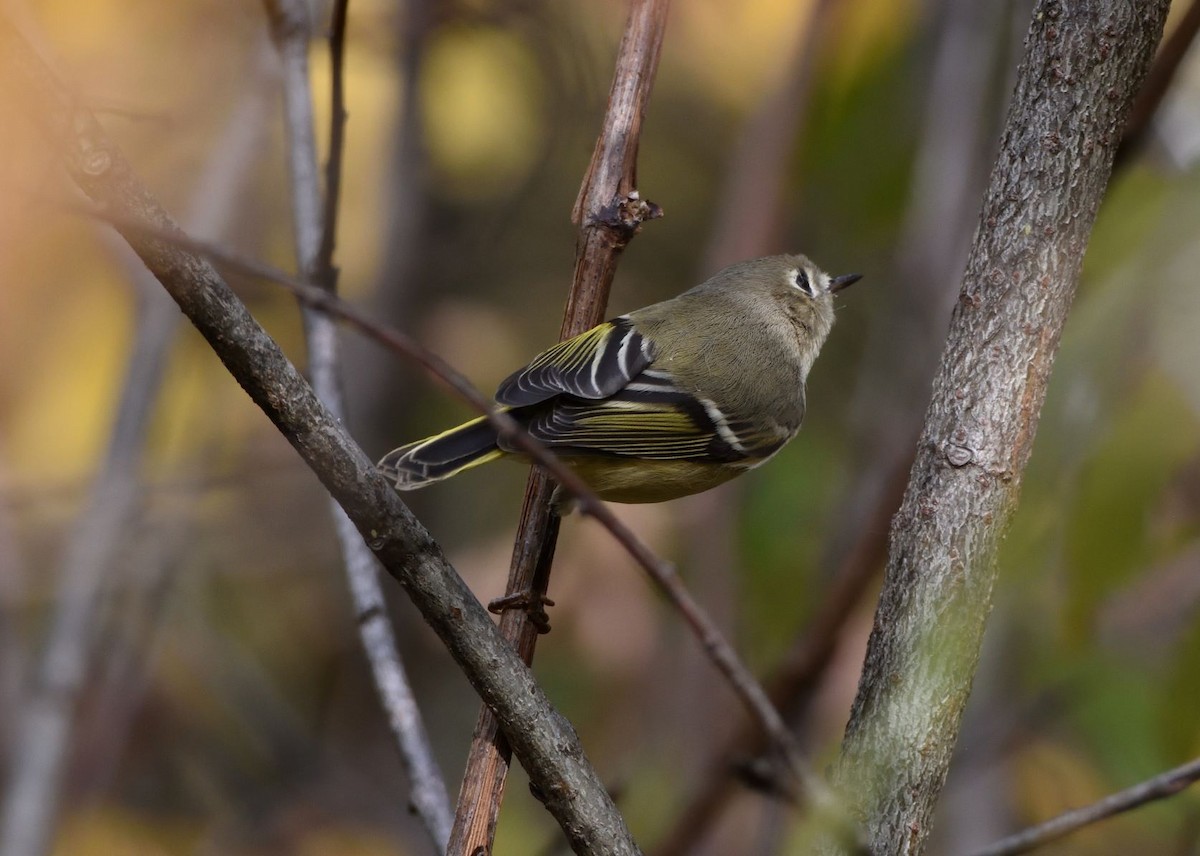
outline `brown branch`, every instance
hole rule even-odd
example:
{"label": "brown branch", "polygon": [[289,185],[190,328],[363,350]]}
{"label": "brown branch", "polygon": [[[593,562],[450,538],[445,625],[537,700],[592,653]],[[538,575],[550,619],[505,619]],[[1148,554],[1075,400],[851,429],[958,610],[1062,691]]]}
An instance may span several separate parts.
{"label": "brown branch", "polygon": [[[633,0],[619,49],[616,68],[601,132],[572,213],[572,220],[580,229],[575,270],[560,332],[563,340],[602,322],[618,256],[644,220],[661,215],[657,208],[640,200],[636,187],[636,157],[641,127],[656,72],[670,0]],[[490,853],[505,785],[510,751],[491,712],[486,706],[480,711],[466,764],[448,855],[475,856],[477,852]],[[550,505],[553,484],[546,474],[536,469],[530,473],[515,541],[506,595],[531,597],[539,603],[546,597],[560,521]],[[502,614],[500,626],[503,637],[512,641],[525,662],[531,664],[541,621],[535,622],[525,610],[511,608]]]}
{"label": "brown branch", "polygon": [[317,256],[318,279],[330,291],[337,290],[337,270],[333,264],[340,202],[345,143],[345,129],[348,116],[345,104],[344,65],[345,40],[349,0],[334,0],[328,39],[331,69],[331,91],[329,145],[325,173],[325,191],[322,221],[322,237]]}
{"label": "brown branch", "polygon": [[[308,60],[311,36],[307,0],[270,0],[265,4],[273,36],[283,64],[283,88],[298,268],[330,294],[336,293],[337,273],[333,263],[345,126],[343,58],[348,0],[335,1],[330,38],[332,110],[324,200],[318,183],[317,156]],[[373,555],[341,507],[331,499],[331,513],[356,614],[358,631],[379,698],[393,735],[410,789],[409,801],[425,828],[437,852],[444,853],[453,820],[448,793],[399,651]],[[335,417],[345,419],[346,408],[341,386],[340,360],[335,320],[328,315],[305,307],[305,330],[313,389]]]}
{"label": "brown branch", "polygon": [[[528,669],[498,632],[487,614],[444,558],[441,550],[335,418],[321,404],[303,378],[204,258],[136,229],[124,228],[122,233],[253,400],[275,424],[345,510],[386,568],[398,581],[463,670],[475,690],[496,712],[518,756],[578,854],[636,854],[640,851],[583,751],[572,726],[554,709]],[[0,17],[0,79],[38,107],[37,117],[52,140],[63,152],[63,165],[79,187],[110,213],[167,233],[182,234],[99,125],[34,54],[6,18]]]}
{"label": "brown branch", "polygon": [[1027,852],[1087,826],[1153,802],[1174,796],[1200,780],[1200,759],[1197,759],[1119,792],[1110,795],[1088,806],[1068,811],[1048,821],[1003,839],[975,852],[972,856],[1007,856]]}
{"label": "brown branch", "polygon": [[1056,349],[1078,281],[1084,249],[1109,178],[1114,155],[1137,88],[1146,75],[1166,17],[1167,0],[1131,5],[1115,0],[1076,4],[1042,0],[1036,4],[1001,148],[992,175],[905,498],[893,522],[888,567],[858,693],[853,706],[836,775],[840,789],[864,823],[873,853],[920,853],[929,834],[931,818],[946,775],[977,662],[994,583],[996,550],[1017,502],[1022,473],[1030,455]]}

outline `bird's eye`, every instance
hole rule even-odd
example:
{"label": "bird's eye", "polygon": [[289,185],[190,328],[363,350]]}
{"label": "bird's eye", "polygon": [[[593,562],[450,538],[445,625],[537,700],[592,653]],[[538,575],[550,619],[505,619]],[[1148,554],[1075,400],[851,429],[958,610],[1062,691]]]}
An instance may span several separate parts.
{"label": "bird's eye", "polygon": [[792,284],[797,288],[809,295],[813,294],[812,286],[807,272],[803,269],[797,269],[794,274],[794,279]]}

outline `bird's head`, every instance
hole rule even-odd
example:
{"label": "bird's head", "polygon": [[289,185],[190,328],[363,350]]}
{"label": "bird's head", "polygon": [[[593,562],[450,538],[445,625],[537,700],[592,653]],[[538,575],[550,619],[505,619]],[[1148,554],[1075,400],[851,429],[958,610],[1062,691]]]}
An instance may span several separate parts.
{"label": "bird's head", "polygon": [[724,273],[740,283],[743,288],[760,294],[766,299],[772,300],[796,327],[797,334],[810,359],[814,358],[831,330],[834,319],[833,295],[862,278],[859,274],[831,276],[823,271],[804,255],[788,254],[761,258],[735,265]]}

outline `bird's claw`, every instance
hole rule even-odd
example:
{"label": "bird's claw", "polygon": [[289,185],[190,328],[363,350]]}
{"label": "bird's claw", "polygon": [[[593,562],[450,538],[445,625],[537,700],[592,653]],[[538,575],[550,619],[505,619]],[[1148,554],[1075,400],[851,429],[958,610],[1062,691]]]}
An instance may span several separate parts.
{"label": "bird's claw", "polygon": [[529,620],[540,634],[548,633],[551,628],[546,607],[554,606],[555,602],[546,595],[527,590],[504,595],[489,602],[488,610],[495,614],[501,614],[506,611],[517,609],[524,611]]}

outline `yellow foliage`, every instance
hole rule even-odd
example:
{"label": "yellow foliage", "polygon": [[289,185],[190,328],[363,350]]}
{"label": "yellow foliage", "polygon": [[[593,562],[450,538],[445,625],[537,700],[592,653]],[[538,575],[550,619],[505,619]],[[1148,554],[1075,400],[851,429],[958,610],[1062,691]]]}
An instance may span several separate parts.
{"label": "yellow foliage", "polygon": [[190,824],[126,811],[106,804],[64,817],[53,851],[54,856],[127,856],[134,853],[140,856],[164,856],[193,850],[197,839],[198,830]]}
{"label": "yellow foliage", "polygon": [[499,30],[451,28],[437,34],[430,46],[422,74],[421,88],[422,106],[431,157],[449,182],[448,189],[467,198],[487,196],[509,189],[525,177],[539,152],[537,141],[542,136],[544,121],[538,70],[526,47],[510,33]]}

